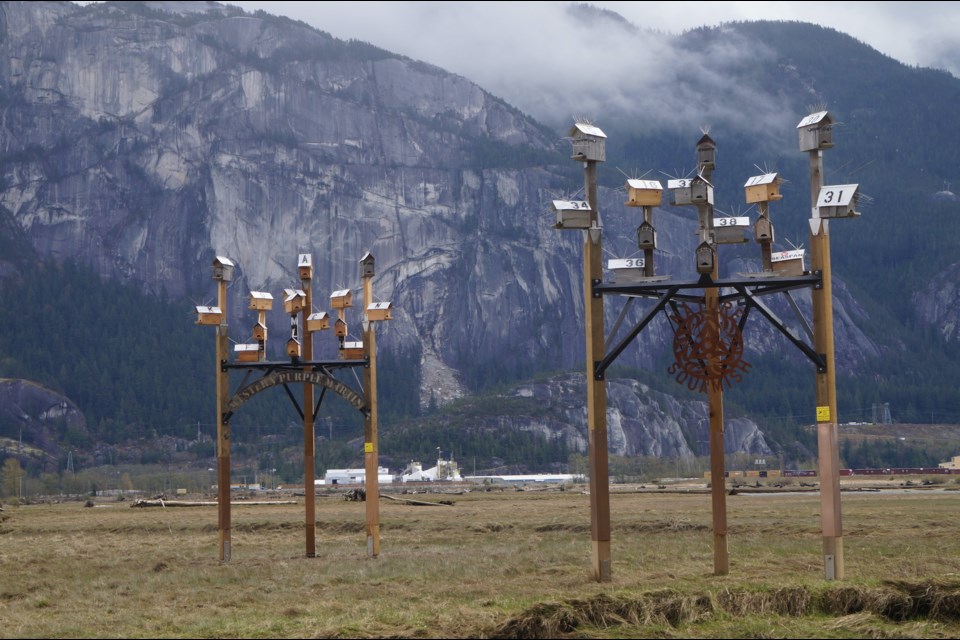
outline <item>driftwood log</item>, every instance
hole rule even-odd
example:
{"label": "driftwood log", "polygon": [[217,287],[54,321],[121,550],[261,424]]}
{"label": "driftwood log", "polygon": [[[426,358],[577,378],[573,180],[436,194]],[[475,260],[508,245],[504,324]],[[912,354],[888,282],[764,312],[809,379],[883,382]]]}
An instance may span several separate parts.
{"label": "driftwood log", "polygon": [[429,501],[423,501],[401,498],[383,494],[379,497],[386,499],[416,506],[454,506],[454,501],[448,500],[443,500],[435,502]]}
{"label": "driftwood log", "polygon": [[[155,499],[138,499],[130,505],[134,508],[159,507],[197,507],[218,506],[218,501],[186,501]],[[245,500],[232,502],[231,504],[238,505],[262,506],[271,505],[282,505],[297,504],[296,500],[284,501],[250,501]]]}

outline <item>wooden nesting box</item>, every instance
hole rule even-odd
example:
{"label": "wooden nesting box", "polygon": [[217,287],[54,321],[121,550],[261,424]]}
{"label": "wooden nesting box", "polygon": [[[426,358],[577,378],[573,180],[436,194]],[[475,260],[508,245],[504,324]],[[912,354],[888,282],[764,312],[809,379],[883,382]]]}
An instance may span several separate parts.
{"label": "wooden nesting box", "polygon": [[746,203],[751,204],[765,202],[777,201],[781,200],[783,196],[779,193],[779,188],[783,181],[775,172],[752,177],[744,184]]}
{"label": "wooden nesting box", "polygon": [[847,184],[821,187],[817,203],[820,218],[841,218],[858,216],[861,214],[855,210],[860,197],[858,184]]}
{"label": "wooden nesting box", "polygon": [[805,274],[804,263],[804,249],[797,249],[788,251],[778,252],[771,254],[771,266],[773,270],[785,276],[801,276]]}
{"label": "wooden nesting box", "polygon": [[714,232],[714,239],[717,244],[733,244],[744,243],[748,241],[746,234],[750,227],[750,222],[748,217],[740,217],[724,216],[713,218]]}
{"label": "wooden nesting box", "polygon": [[827,111],[820,111],[807,116],[797,125],[800,150],[806,152],[830,148],[834,146],[832,135],[834,120]]}
{"label": "wooden nesting box", "polygon": [[352,360],[364,359],[365,355],[363,343],[362,341],[345,341],[340,351],[341,359]]}
{"label": "wooden nesting box", "polygon": [[298,268],[300,281],[312,279],[313,271],[312,258],[311,254],[299,254],[298,261]]}
{"label": "wooden nesting box", "polygon": [[223,316],[222,311],[219,307],[196,306],[197,318],[196,324],[216,326],[220,324]]}
{"label": "wooden nesting box", "polygon": [[607,268],[610,272],[614,283],[619,284],[627,284],[640,282],[644,279],[645,271],[644,272],[645,260],[641,257],[636,258],[620,259],[609,259],[607,262]]}
{"label": "wooden nesting box", "polygon": [[558,229],[586,229],[590,227],[591,221],[591,210],[589,204],[584,201],[553,200],[552,204],[552,208],[556,215],[556,222],[554,227]]}
{"label": "wooden nesting box", "polygon": [[715,168],[717,147],[714,141],[705,133],[698,142],[696,147],[697,151],[698,171],[702,171]]}
{"label": "wooden nesting box", "polygon": [[259,344],[237,344],[233,347],[237,362],[255,362],[259,361],[259,356],[260,352],[259,348]]}
{"label": "wooden nesting box", "polygon": [[252,332],[252,339],[259,341],[266,341],[267,339],[268,331],[266,325],[258,321],[254,326]]}
{"label": "wooden nesting box", "polygon": [[590,161],[605,162],[605,144],[606,136],[602,130],[593,125],[585,123],[575,123],[567,135],[571,138],[573,149],[572,158],[581,161]]}
{"label": "wooden nesting box", "polygon": [[290,338],[286,344],[286,353],[289,357],[293,358],[297,358],[301,357],[301,344],[299,340],[295,338]]}
{"label": "wooden nesting box", "polygon": [[656,229],[649,223],[645,221],[640,224],[637,230],[637,245],[640,250],[651,250],[656,249]]}
{"label": "wooden nesting box", "polygon": [[214,280],[229,282],[233,280],[234,263],[228,258],[221,256],[217,256],[212,263],[212,276]]}
{"label": "wooden nesting box", "polygon": [[334,328],[335,336],[339,338],[345,338],[348,334],[348,330],[346,322],[338,317],[334,324]]}
{"label": "wooden nesting box", "polygon": [[306,328],[308,332],[315,332],[330,329],[330,316],[325,312],[317,312],[308,316]]}
{"label": "wooden nesting box", "polygon": [[662,202],[662,186],[659,181],[651,180],[643,180],[629,179],[626,183],[627,194],[628,198],[624,206],[640,207],[643,206],[660,206]]}
{"label": "wooden nesting box", "polygon": [[673,189],[673,200],[672,205],[679,206],[708,204],[712,205],[714,202],[713,186],[703,177],[699,175],[691,179],[678,179],[668,181],[668,188]]}
{"label": "wooden nesting box", "polygon": [[375,274],[375,260],[373,256],[369,251],[360,259],[360,272],[361,278],[373,277]]}
{"label": "wooden nesting box", "polygon": [[251,291],[249,297],[249,310],[266,311],[272,310],[273,304],[273,295],[267,292]]}
{"label": "wooden nesting box", "polygon": [[367,306],[367,318],[371,321],[379,321],[392,320],[392,304],[389,302],[374,302]]}
{"label": "wooden nesting box", "polygon": [[343,309],[352,307],[352,292],[348,289],[334,291],[330,296],[331,307],[334,309]]}
{"label": "wooden nesting box", "polygon": [[714,249],[708,242],[702,242],[697,248],[695,253],[696,257],[696,269],[699,274],[711,274],[716,263],[716,254]]}
{"label": "wooden nesting box", "polygon": [[754,234],[756,242],[767,243],[773,243],[775,239],[773,225],[769,218],[761,216],[759,217],[754,226]]}
{"label": "wooden nesting box", "polygon": [[306,302],[306,293],[300,289],[285,289],[284,292],[285,296],[284,303],[284,308],[287,313],[292,315],[300,312],[305,308]]}

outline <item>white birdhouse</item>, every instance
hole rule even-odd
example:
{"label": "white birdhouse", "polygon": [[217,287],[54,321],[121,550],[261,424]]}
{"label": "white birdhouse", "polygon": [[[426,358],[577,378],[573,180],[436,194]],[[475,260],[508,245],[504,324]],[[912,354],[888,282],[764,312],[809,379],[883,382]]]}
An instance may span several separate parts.
{"label": "white birdhouse", "polygon": [[343,309],[352,307],[352,292],[348,289],[334,291],[330,296],[331,306],[334,309]]}
{"label": "white birdhouse", "polygon": [[292,315],[300,312],[305,308],[306,302],[306,293],[300,289],[285,289],[284,292],[285,296],[284,303],[284,308],[287,313]]}
{"label": "white birdhouse", "polygon": [[799,137],[800,150],[806,152],[830,148],[834,146],[832,135],[834,120],[827,111],[820,111],[809,115],[802,119],[797,126]]}
{"label": "white birdhouse", "polygon": [[222,256],[217,256],[212,263],[212,276],[214,280],[229,282],[233,279],[234,263],[229,259]]}
{"label": "white birdhouse", "polygon": [[820,218],[839,218],[860,216],[860,213],[855,210],[860,196],[858,184],[821,186],[817,203]]}
{"label": "white birdhouse", "polygon": [[249,297],[249,309],[259,311],[267,311],[272,310],[273,302],[273,295],[267,292],[251,291]]}
{"label": "white birdhouse", "polygon": [[572,139],[573,151],[572,158],[581,161],[594,161],[601,162],[605,161],[605,144],[606,136],[602,130],[595,126],[585,123],[575,123],[567,135]]}
{"label": "white birdhouse", "polygon": [[312,257],[310,254],[300,254],[298,258],[298,266],[299,278],[302,280],[308,280],[312,279],[313,270]]}
{"label": "white birdhouse", "polygon": [[552,204],[552,208],[556,215],[555,229],[586,229],[590,227],[591,223],[591,209],[588,203],[584,201],[553,200]]}

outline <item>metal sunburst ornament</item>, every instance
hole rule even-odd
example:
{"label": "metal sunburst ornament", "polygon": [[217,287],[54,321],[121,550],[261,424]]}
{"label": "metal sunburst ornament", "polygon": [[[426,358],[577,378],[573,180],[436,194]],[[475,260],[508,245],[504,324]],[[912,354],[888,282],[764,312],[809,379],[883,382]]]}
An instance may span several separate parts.
{"label": "metal sunburst ornament", "polygon": [[675,376],[677,382],[685,385],[692,391],[706,392],[709,385],[718,390],[743,380],[743,374],[749,372],[751,365],[743,360],[743,338],[738,324],[744,310],[726,301],[720,307],[717,320],[708,316],[703,305],[692,306],[685,304],[678,308],[670,318],[676,325],[673,347],[675,361],[668,369],[668,373]]}

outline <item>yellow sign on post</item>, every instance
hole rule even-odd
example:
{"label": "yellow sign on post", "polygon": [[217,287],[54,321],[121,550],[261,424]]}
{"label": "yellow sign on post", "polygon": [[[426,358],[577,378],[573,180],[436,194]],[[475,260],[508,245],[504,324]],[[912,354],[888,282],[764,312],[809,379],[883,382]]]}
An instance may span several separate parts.
{"label": "yellow sign on post", "polygon": [[816,417],[818,423],[826,423],[831,421],[830,410],[830,406],[818,406],[816,409]]}
{"label": "yellow sign on post", "polygon": [[373,443],[371,442],[365,442],[364,447],[364,448],[365,453],[372,453],[374,449],[373,447]]}

